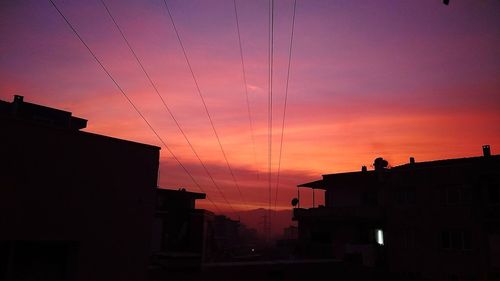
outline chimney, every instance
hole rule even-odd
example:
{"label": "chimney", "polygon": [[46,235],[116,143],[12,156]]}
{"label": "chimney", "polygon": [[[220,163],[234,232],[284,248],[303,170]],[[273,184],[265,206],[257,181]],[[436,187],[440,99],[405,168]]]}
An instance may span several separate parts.
{"label": "chimney", "polygon": [[415,158],[414,157],[410,157],[409,161],[410,159],[410,164],[415,164]]}
{"label": "chimney", "polygon": [[483,155],[484,157],[488,157],[492,155],[491,154],[490,145],[484,145],[482,146],[483,150]]}
{"label": "chimney", "polygon": [[19,111],[20,111],[20,107],[22,107],[24,97],[19,95],[14,95],[14,99],[12,103],[11,110],[11,115],[13,116],[17,116]]}
{"label": "chimney", "polygon": [[14,103],[21,103],[23,102],[23,98],[25,97],[18,95],[14,95]]}
{"label": "chimney", "polygon": [[379,158],[376,158],[373,164],[374,167],[377,171],[386,169],[388,166],[388,161],[385,160],[381,157],[377,157]]}
{"label": "chimney", "polygon": [[367,167],[363,165],[361,171],[363,172],[367,172]]}

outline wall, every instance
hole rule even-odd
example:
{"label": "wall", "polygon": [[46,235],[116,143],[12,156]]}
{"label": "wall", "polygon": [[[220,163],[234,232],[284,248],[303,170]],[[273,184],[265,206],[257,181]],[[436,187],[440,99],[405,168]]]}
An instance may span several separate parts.
{"label": "wall", "polygon": [[59,241],[74,245],[76,275],[70,280],[144,280],[149,256],[152,220],[154,211],[153,190],[156,186],[159,155],[159,148],[87,133],[47,127],[0,118],[0,129],[2,136],[2,142],[0,148],[1,161],[0,168],[2,174],[0,188],[0,241]]}

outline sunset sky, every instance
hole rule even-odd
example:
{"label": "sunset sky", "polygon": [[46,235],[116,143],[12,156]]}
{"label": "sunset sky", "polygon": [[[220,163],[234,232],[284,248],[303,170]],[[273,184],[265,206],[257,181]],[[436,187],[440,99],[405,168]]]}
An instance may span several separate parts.
{"label": "sunset sky", "polygon": [[[370,1],[333,0],[327,1],[297,0],[296,17],[278,207],[289,208],[298,184],[321,178],[321,174],[360,170],[362,165],[370,166],[376,157],[383,156],[392,166],[407,163],[411,155],[420,161],[481,155],[482,144],[490,144],[494,155],[500,150],[500,0],[451,0],[447,7],[440,0]],[[169,6],[228,158],[248,205],[244,205],[227,168],[193,81],[162,0],[106,0],[108,6],[185,132],[226,196],[236,209],[267,207],[268,197],[267,173],[268,27],[268,0],[237,1],[243,51],[255,139],[255,150],[252,144],[232,0],[169,0]],[[24,95],[26,101],[70,111],[75,115],[89,120],[86,131],[160,146],[161,144],[76,37],[49,1],[1,1],[0,9],[0,99],[11,101],[14,94]],[[210,198],[223,210],[228,209],[151,87],[99,0],[80,1],[54,0],[90,47],[145,116],[158,131],[179,159],[202,185]],[[293,4],[293,0],[276,0],[275,5],[273,107],[273,182],[277,168]],[[159,186],[171,188],[184,187],[192,191],[199,191],[166,149],[162,148]],[[306,196],[303,204],[310,205],[310,198]],[[199,207],[214,208],[205,202]]]}

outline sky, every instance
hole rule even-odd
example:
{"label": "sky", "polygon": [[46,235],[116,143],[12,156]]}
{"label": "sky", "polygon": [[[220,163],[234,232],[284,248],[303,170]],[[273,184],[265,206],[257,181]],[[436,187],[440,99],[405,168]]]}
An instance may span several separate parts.
{"label": "sky", "polygon": [[[493,154],[497,154],[500,146],[500,0],[452,0],[448,7],[439,0],[322,1],[316,0],[298,0],[297,4],[277,205],[277,209],[289,209],[291,200],[297,193],[296,185],[321,178],[322,174],[361,170],[362,165],[370,166],[376,157],[384,157],[392,166],[407,163],[410,156],[421,161],[482,155],[482,144],[491,144]],[[236,0],[246,74],[251,119],[248,115],[233,0],[169,0],[168,3],[198,83],[243,196],[237,190],[204,109],[175,33],[161,0],[106,0],[107,5],[184,131],[231,205],[227,205],[204,171],[131,53],[99,0],[80,1],[53,0],[100,60],[220,210],[227,211],[268,207],[268,24],[269,2],[265,0],[246,1]],[[23,95],[26,101],[66,110],[89,121],[85,131],[161,146],[159,141],[87,51],[48,0],[0,1],[0,99],[11,101],[14,94]],[[275,192],[292,20],[293,0],[276,0],[274,10],[273,133],[272,141],[272,196]],[[159,186],[166,188],[186,188],[191,191],[200,191],[163,146],[160,159]],[[302,206],[311,205],[311,192],[305,189],[301,194]],[[198,206],[214,210],[214,206],[205,201]]]}

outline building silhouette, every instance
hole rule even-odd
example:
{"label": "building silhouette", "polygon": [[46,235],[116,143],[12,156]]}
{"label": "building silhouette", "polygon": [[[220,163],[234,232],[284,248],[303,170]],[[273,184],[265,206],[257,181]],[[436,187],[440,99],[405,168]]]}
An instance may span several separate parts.
{"label": "building silhouette", "polygon": [[25,102],[22,96],[15,96],[13,103],[0,101],[1,160],[0,165],[0,280],[16,281],[29,280],[145,280],[150,256],[151,229],[154,212],[154,200],[160,148],[152,146],[81,131],[88,121],[73,116],[68,112]]}
{"label": "building silhouette", "polygon": [[[0,172],[0,281],[49,280],[57,281],[104,280],[215,280],[227,279],[255,280],[255,276],[274,279],[273,265],[241,263],[237,265],[224,262],[245,261],[260,256],[253,252],[254,235],[236,220],[204,210],[195,208],[195,201],[206,198],[204,193],[190,192],[184,189],[164,189],[157,186],[160,147],[152,146],[81,131],[86,127],[87,120],[75,117],[69,112],[26,102],[22,96],[15,96],[12,102],[0,101],[0,129],[2,133]],[[240,271],[246,271],[245,276],[240,276]]]}
{"label": "building silhouette", "polygon": [[293,212],[299,228],[289,227],[276,250],[281,260],[262,260],[253,234],[236,220],[194,207],[196,200],[204,199],[207,195],[180,189],[157,188],[160,148],[82,131],[86,126],[87,120],[75,117],[69,112],[25,102],[22,96],[15,96],[13,102],[0,101],[0,130],[2,134],[0,150],[0,281],[39,280],[219,280],[293,280],[318,279],[326,275],[343,280],[500,280],[500,155],[492,155],[489,146],[483,146],[483,156],[477,157],[418,162],[413,158],[406,164],[389,168],[387,160],[376,158],[373,171],[364,167],[358,172],[323,175],[321,180],[299,185],[299,189],[324,190],[325,205],[307,209],[299,206]]}
{"label": "building silhouette", "polygon": [[416,162],[413,157],[408,164],[387,168],[387,162],[381,158],[376,159],[373,171],[364,167],[358,172],[327,174],[320,180],[299,185],[299,189],[306,188],[324,190],[325,205],[307,209],[298,207],[294,209],[294,220],[298,221],[299,233],[298,241],[300,254],[304,257],[315,258],[335,258],[347,262],[358,263],[387,273],[396,280],[498,280],[500,276],[500,155],[491,155],[490,147],[486,145],[483,149],[483,156],[477,157],[421,162]]}
{"label": "building silhouette", "polygon": [[199,199],[205,199],[207,194],[201,193],[190,192],[183,188],[177,190],[169,189],[162,189],[158,188],[156,191],[156,211],[153,226],[152,251],[152,263],[153,269],[151,274],[158,274],[157,272],[172,270],[198,270],[202,263],[210,258],[211,252],[211,243],[210,238],[213,232],[213,213],[202,209],[195,209],[195,201]]}

